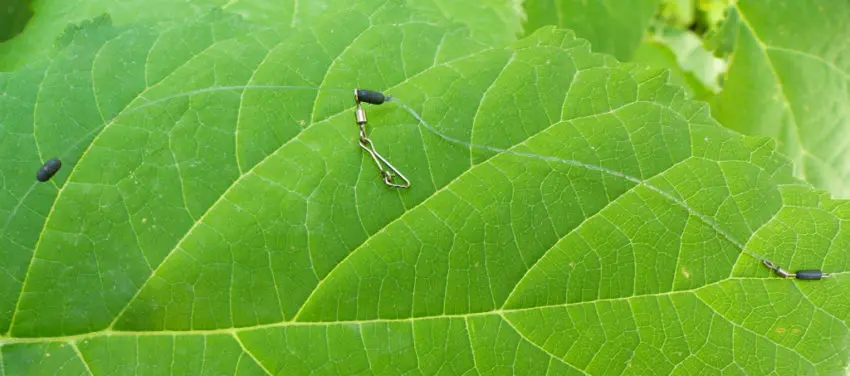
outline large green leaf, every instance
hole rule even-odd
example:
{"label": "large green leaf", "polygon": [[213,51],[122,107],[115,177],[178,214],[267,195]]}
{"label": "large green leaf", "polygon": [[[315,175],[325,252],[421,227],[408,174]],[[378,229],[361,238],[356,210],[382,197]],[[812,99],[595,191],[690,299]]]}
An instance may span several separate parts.
{"label": "large green leaf", "polygon": [[589,40],[594,51],[611,54],[623,61],[629,61],[639,46],[642,38],[662,0],[643,0],[625,1],[603,0],[594,1],[580,0],[525,0],[523,5],[527,18],[525,29],[527,35],[543,26],[553,25],[574,30],[579,37]]}
{"label": "large green leaf", "polygon": [[[4,219],[0,244],[0,361],[5,374],[261,374],[668,373],[834,373],[843,371],[849,354],[845,272],[820,282],[803,283],[771,277],[758,258],[761,254],[788,268],[819,267],[831,272],[847,269],[850,209],[796,181],[769,139],[745,137],[722,128],[709,117],[706,106],[685,100],[684,90],[669,86],[665,74],[624,65],[589,51],[588,43],[548,27],[510,46],[490,48],[456,19],[394,3],[358,2],[362,10],[321,16],[303,30],[281,35],[220,13],[176,29],[109,26],[106,18],[82,27],[54,59],[0,78],[0,209]],[[372,139],[414,182],[410,191],[383,187],[372,163],[357,146],[351,94],[352,87],[383,89],[397,98],[393,103],[368,107]],[[32,176],[45,158],[64,155],[65,165],[51,183],[35,184]],[[245,85],[321,86],[324,90],[233,88]],[[428,126],[398,104],[409,104]]]}
{"label": "large green leaf", "polygon": [[742,1],[737,6],[732,32],[737,33],[729,70],[723,91],[713,112],[723,125],[746,134],[771,136],[779,141],[781,151],[794,161],[796,175],[840,197],[850,197],[850,156],[847,145],[850,140],[850,91],[848,87],[848,73],[850,69],[850,38],[850,25],[846,22],[846,15],[850,13],[850,4],[846,1],[798,1],[794,0]]}

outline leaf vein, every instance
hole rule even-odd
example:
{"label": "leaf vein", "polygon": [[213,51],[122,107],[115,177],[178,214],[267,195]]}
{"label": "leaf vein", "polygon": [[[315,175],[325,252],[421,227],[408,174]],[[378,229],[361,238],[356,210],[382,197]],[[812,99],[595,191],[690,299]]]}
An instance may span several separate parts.
{"label": "leaf vein", "polygon": [[273,376],[274,374],[268,370],[244,344],[241,340],[236,333],[232,333],[232,336],[242,350],[244,354],[247,354],[268,376]]}
{"label": "leaf vein", "polygon": [[755,332],[755,331],[744,326],[728,318],[716,310],[701,297],[696,293],[691,294],[713,311],[717,316],[735,327],[774,344],[774,346],[778,348],[780,347],[785,349],[792,353],[798,354],[800,358],[810,364],[814,368],[815,364],[812,360],[796,351],[792,348],[790,348],[778,342],[773,341],[768,337],[763,334]]}
{"label": "leaf vein", "polygon": [[570,363],[565,360],[558,357],[553,354],[522,334],[520,330],[506,317],[502,314],[499,314],[500,318],[524,341],[547,355],[552,359],[558,360],[562,364],[578,371],[585,375],[589,374],[583,369]]}

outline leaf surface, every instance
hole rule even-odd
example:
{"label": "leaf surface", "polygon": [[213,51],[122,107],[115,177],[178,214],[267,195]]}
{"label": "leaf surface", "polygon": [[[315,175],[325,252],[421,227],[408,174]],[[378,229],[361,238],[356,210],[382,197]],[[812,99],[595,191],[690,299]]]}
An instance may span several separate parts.
{"label": "leaf surface", "polygon": [[[508,46],[490,47],[456,19],[389,3],[360,4],[377,10],[323,16],[305,30],[283,34],[219,13],[173,30],[112,26],[105,18],[83,27],[54,60],[0,77],[0,115],[0,145],[3,228],[0,241],[0,333],[0,359],[7,374],[69,373],[116,374],[435,374],[502,373],[538,374],[697,373],[709,369],[752,373],[840,373],[848,359],[845,273],[813,284],[777,279],[760,265],[759,254],[792,270],[808,267],[845,271],[850,209],[792,178],[790,166],[768,139],[742,136],[724,129],[709,117],[707,106],[686,100],[684,90],[668,85],[666,74],[626,65],[590,52],[588,43],[549,27]],[[372,163],[357,146],[351,94],[353,86],[384,90],[397,100],[368,108],[370,135],[380,150],[414,182],[410,191],[384,188]],[[63,153],[66,164],[51,183],[35,184],[32,178],[45,157]],[[398,104],[409,104],[436,134]]]}
{"label": "leaf surface", "polygon": [[714,115],[725,126],[746,134],[770,136],[778,140],[782,151],[794,161],[795,175],[838,197],[847,198],[850,194],[850,157],[847,146],[850,141],[850,99],[848,87],[850,67],[848,52],[850,29],[845,17],[850,11],[850,5],[845,1],[824,2],[775,0],[771,1],[740,1],[737,6],[733,28],[728,28],[726,40],[734,40],[729,34],[730,29],[735,41],[729,69],[722,94],[713,108]]}

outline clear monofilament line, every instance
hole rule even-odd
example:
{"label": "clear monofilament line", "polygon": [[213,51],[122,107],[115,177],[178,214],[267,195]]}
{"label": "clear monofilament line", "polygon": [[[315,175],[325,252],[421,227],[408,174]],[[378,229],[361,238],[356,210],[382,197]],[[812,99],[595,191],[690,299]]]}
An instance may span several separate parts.
{"label": "clear monofilament line", "polygon": [[118,116],[128,114],[161,103],[180,98],[188,97],[200,94],[213,92],[257,89],[264,90],[298,90],[335,92],[337,93],[348,94],[352,91],[350,89],[326,88],[307,86],[275,85],[236,85],[232,86],[215,86],[179,93],[149,101],[141,105],[130,108]]}
{"label": "clear monofilament line", "polygon": [[643,179],[615,170],[600,166],[585,163],[580,161],[526,152],[473,143],[458,139],[441,132],[422,118],[416,111],[394,96],[391,101],[401,107],[417,120],[418,124],[429,132],[450,143],[472,149],[486,150],[494,153],[507,154],[550,162],[565,164],[600,172],[626,180],[635,184],[643,186],[682,207],[690,214],[697,216],[700,220],[708,225],[725,239],[743,252],[761,261],[768,258],[746,248],[746,246],[717,225],[712,219],[692,208],[688,204],[669,193]]}
{"label": "clear monofilament line", "polygon": [[[747,249],[743,243],[735,239],[708,217],[693,209],[680,199],[642,179],[619,171],[596,165],[584,163],[580,161],[503,148],[480,144],[476,144],[455,138],[442,132],[427,122],[412,108],[396,97],[387,97],[387,101],[395,103],[416,119],[425,130],[447,142],[471,149],[477,149],[502,154],[507,154],[550,162],[565,164],[603,173],[620,178],[645,187],[661,195],[667,199],[684,208],[690,213],[698,217],[743,252],[760,260],[767,260],[764,256]],[[207,93],[225,91],[251,90],[294,91],[302,90],[309,91],[338,93],[342,95],[350,95],[352,89],[330,88],[324,88],[309,86],[285,85],[232,85],[228,86],[214,86],[178,93],[149,101],[126,109],[102,125],[93,129],[59,156],[63,159],[100,131],[110,123],[123,116],[176,99]],[[146,100],[143,96],[138,99]]]}

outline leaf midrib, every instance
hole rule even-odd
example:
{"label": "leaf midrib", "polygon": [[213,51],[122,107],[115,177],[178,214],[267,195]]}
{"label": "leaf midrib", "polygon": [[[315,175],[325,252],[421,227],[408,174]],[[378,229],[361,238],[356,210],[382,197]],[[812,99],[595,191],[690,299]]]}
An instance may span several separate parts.
{"label": "leaf midrib", "polygon": [[[690,289],[678,290],[656,293],[639,294],[613,298],[601,298],[590,301],[581,301],[542,305],[532,307],[499,309],[483,312],[475,312],[456,314],[445,314],[404,318],[382,318],[358,320],[318,321],[287,321],[249,326],[214,329],[172,330],[135,331],[108,329],[72,335],[47,337],[0,337],[0,344],[4,345],[11,344],[41,343],[48,342],[73,342],[101,337],[118,336],[162,336],[236,334],[256,330],[278,328],[306,326],[361,325],[380,323],[399,323],[446,319],[481,317],[494,315],[518,313],[538,310],[625,301],[650,297],[666,297],[691,294],[696,294],[703,290],[711,288],[724,283],[739,281],[768,281],[763,277],[733,277],[723,279]],[[850,275],[850,272],[841,272],[833,275]]]}
{"label": "leaf midrib", "polygon": [[[267,156],[253,167],[247,172],[241,175],[220,195],[218,200],[209,207],[205,212],[186,233],[183,237],[166,257],[148,277],[142,287],[143,288],[138,289],[136,295],[130,299],[120,313],[116,315],[115,319],[110,326],[110,328],[121,318],[122,314],[135,300],[138,295],[144,288],[147,283],[156,273],[160,266],[164,265],[169,257],[192,232],[195,227],[204,220],[205,216],[213,210],[217,205],[227,194],[231,189],[235,186],[245,177],[251,174],[256,167],[261,165],[268,159],[282,150],[290,143],[300,138],[304,130],[300,132]],[[373,236],[380,233],[393,223],[402,218],[408,213],[417,207],[428,202],[441,191],[450,188],[453,182],[461,178],[471,171],[476,166],[470,166],[470,168],[462,173],[442,188],[431,195],[413,208],[409,210],[374,233]],[[456,61],[468,58],[473,55],[491,51],[493,49],[487,49],[489,50],[479,51],[470,55],[464,56],[441,63],[433,66],[413,76],[406,79],[398,84],[393,86],[390,90],[406,83],[418,76],[428,72],[437,67],[450,64]],[[658,103],[641,101],[637,100],[611,110],[606,112],[588,115],[587,116],[569,119],[563,121],[573,121],[588,117],[596,117],[601,116],[607,113],[612,113],[628,106],[640,103],[650,103],[654,105],[658,105]],[[733,244],[739,244],[727,236],[723,231],[718,229],[712,221],[706,221],[701,215],[680,202],[678,202],[674,199],[673,201],[686,209],[689,213],[696,214],[705,222],[714,228],[728,239],[733,241]],[[328,273],[322,281],[327,280],[334,271],[363,246],[368,240],[368,237],[364,242],[348,253],[345,258],[335,265]],[[633,177],[618,172],[614,175],[648,187],[651,186],[646,180]],[[510,150],[513,150],[523,145],[535,135],[546,131],[559,122],[555,122],[544,129],[530,136],[524,141],[513,146]],[[304,308],[321,286],[321,280],[320,282],[304,302],[299,310]],[[346,111],[344,110],[334,114],[319,122],[320,123],[333,119],[343,114]],[[296,314],[290,322],[285,321],[279,324],[293,323],[297,322],[298,314]],[[248,330],[255,327],[244,327],[237,329],[228,329],[231,330]],[[126,109],[126,106],[113,120],[113,121],[121,116]],[[529,271],[533,269],[533,266],[528,269],[526,273],[517,283],[517,286]],[[659,190],[662,195],[669,194],[655,187],[653,190]],[[693,154],[689,157],[682,160],[684,161],[677,162],[677,164],[694,157]],[[190,61],[193,60],[203,53],[194,56]],[[495,85],[496,79],[491,83],[491,87]],[[537,261],[545,257],[545,252],[544,255],[540,256]],[[72,181],[71,176],[69,176],[68,184]],[[534,307],[530,309],[539,309],[543,307]],[[23,294],[24,288],[22,285],[21,294]],[[570,50],[565,48],[561,47],[559,48],[563,50]],[[678,112],[674,112],[678,116],[682,117]],[[106,127],[105,126],[99,135],[102,134]],[[192,331],[182,332],[180,333],[192,333]],[[89,146],[89,148],[94,144],[94,140]],[[215,42],[214,44],[220,43],[225,41]],[[596,166],[598,168],[604,169],[604,167]],[[488,312],[480,314],[488,314],[493,312]],[[86,334],[82,334],[81,336],[92,334],[90,333]],[[723,279],[717,282],[718,283],[724,281]],[[583,303],[594,303],[592,302],[580,302]],[[564,101],[568,100],[566,95]],[[666,171],[676,165],[675,164],[669,168]],[[614,202],[617,200],[615,199],[610,202]],[[709,285],[705,285],[700,287],[701,288]],[[35,253],[32,258],[35,259]],[[29,265],[32,266],[32,260]],[[55,339],[60,337],[51,337]],[[18,303],[20,303],[20,299],[19,297]],[[268,324],[272,326],[276,324]],[[54,203],[58,201],[58,196],[57,199]],[[134,100],[129,103],[133,103],[135,99]],[[603,301],[601,299],[596,301]],[[367,30],[372,27],[371,25]],[[165,80],[164,78],[160,83]],[[188,60],[186,64],[189,64]],[[739,248],[743,248],[740,245]],[[110,329],[109,332],[113,332]],[[92,333],[98,333],[97,331]],[[143,94],[142,92],[139,97]],[[208,49],[212,47],[211,45]],[[81,156],[80,160],[82,160]],[[662,171],[658,173],[664,172]],[[556,240],[555,244],[557,244]],[[546,253],[548,253],[547,249]]]}

